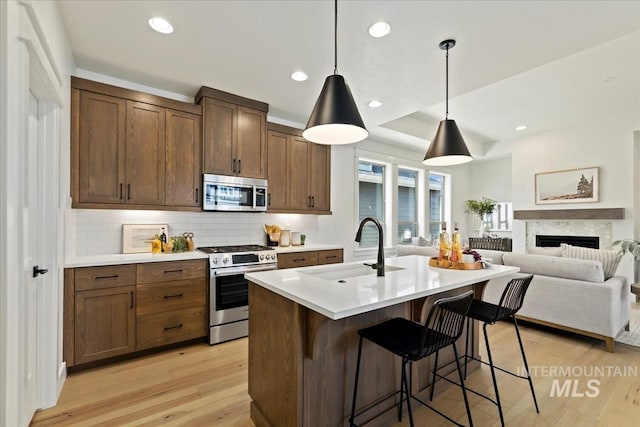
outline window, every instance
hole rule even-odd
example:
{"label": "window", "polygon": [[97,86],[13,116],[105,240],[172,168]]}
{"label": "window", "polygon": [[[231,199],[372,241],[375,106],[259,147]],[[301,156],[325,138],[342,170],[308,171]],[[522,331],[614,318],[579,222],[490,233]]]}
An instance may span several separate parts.
{"label": "window", "polygon": [[441,230],[441,226],[442,222],[446,221],[445,212],[445,176],[440,174],[430,173],[429,176],[429,234],[432,239],[437,239]]}
{"label": "window", "polygon": [[397,232],[398,242],[403,243],[411,243],[411,237],[418,237],[417,191],[418,171],[400,168],[398,168],[397,209]]}
{"label": "window", "polygon": [[[358,166],[359,208],[358,217],[360,221],[366,217],[373,217],[383,224],[385,220],[385,190],[384,186],[385,176],[385,166],[380,164],[364,161],[360,161]],[[378,240],[378,231],[374,224],[368,223],[363,230],[361,241],[359,247],[373,247],[377,246]]]}

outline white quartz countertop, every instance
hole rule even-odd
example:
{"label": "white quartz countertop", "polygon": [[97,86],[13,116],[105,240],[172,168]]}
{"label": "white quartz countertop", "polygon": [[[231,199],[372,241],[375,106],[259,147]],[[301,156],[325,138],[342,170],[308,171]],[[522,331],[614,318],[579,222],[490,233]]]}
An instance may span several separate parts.
{"label": "white quartz countertop", "polygon": [[277,253],[283,253],[302,252],[311,251],[326,250],[343,249],[343,246],[333,244],[315,243],[306,243],[305,245],[301,245],[284,247],[275,247]]}
{"label": "white quartz countertop", "polygon": [[138,253],[130,254],[114,254],[100,255],[78,256],[67,259],[65,263],[65,268],[126,264],[155,262],[176,261],[198,259],[207,259],[208,255],[202,252],[196,250],[192,252],[188,252],[165,254]]}
{"label": "white quartz countertop", "polygon": [[465,286],[498,277],[518,273],[519,267],[496,265],[480,270],[449,270],[428,266],[429,257],[416,255],[385,259],[386,268],[395,270],[386,272],[384,277],[377,277],[375,271],[361,262],[355,262],[250,273],[244,274],[249,280],[269,290],[319,313],[331,319],[336,320]]}

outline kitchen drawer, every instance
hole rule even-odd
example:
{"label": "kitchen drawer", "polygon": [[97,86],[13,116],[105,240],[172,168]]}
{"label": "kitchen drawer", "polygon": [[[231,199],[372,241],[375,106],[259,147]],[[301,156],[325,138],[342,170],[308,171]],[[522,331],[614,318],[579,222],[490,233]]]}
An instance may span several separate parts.
{"label": "kitchen drawer", "polygon": [[278,254],[278,268],[283,269],[297,267],[313,266],[318,264],[318,251],[309,251],[305,252],[300,252],[284,253]]}
{"label": "kitchen drawer", "polygon": [[137,285],[136,291],[137,301],[136,312],[138,316],[147,314],[171,311],[199,306],[206,305],[206,278],[166,282],[150,284]]}
{"label": "kitchen drawer", "polygon": [[335,250],[322,250],[318,251],[318,264],[322,265],[323,264],[343,263],[343,249],[337,249]]}
{"label": "kitchen drawer", "polygon": [[208,275],[207,260],[203,259],[199,260],[173,261],[151,263],[137,264],[137,279],[136,283],[140,284],[181,280],[199,278],[206,278]]}
{"label": "kitchen drawer", "polygon": [[180,310],[176,310],[168,312],[137,316],[137,341],[136,350],[140,350],[206,336],[206,317],[207,311],[206,306],[201,306]]}
{"label": "kitchen drawer", "polygon": [[120,265],[93,267],[87,267],[75,268],[75,291],[83,291],[133,285],[136,283],[136,265],[131,264],[127,265]]}

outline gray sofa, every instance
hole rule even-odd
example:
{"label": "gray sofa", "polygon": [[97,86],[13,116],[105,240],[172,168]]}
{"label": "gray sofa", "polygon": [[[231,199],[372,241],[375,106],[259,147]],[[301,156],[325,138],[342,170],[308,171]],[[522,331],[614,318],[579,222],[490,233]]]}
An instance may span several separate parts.
{"label": "gray sofa", "polygon": [[[602,264],[598,261],[584,260],[555,256],[482,250],[478,250],[482,257],[496,264],[502,264],[520,267],[520,273],[534,274],[534,278],[526,295],[523,306],[518,314],[518,318],[524,320],[604,340],[608,351],[613,352],[615,338],[620,331],[629,325],[631,296],[626,277],[616,276],[605,279]],[[492,280],[486,286],[483,299],[497,304],[510,276]],[[436,256],[436,250],[430,247],[408,246],[396,246],[398,256],[413,254]]]}

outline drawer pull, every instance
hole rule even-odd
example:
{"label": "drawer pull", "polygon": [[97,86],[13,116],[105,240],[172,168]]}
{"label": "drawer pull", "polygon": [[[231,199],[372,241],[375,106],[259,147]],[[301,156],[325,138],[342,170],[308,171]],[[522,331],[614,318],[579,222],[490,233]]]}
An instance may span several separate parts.
{"label": "drawer pull", "polygon": [[335,255],[331,255],[333,256],[325,256],[325,259],[334,259],[338,257]]}
{"label": "drawer pull", "polygon": [[182,328],[183,326],[183,324],[179,324],[179,325],[168,327],[164,327],[165,332],[166,331],[176,329]]}
{"label": "drawer pull", "polygon": [[181,292],[180,294],[170,295],[166,295],[165,294],[164,299],[168,299],[182,297],[183,295]]}
{"label": "drawer pull", "polygon": [[172,273],[184,272],[183,271],[183,269],[178,269],[174,270],[168,270],[164,271],[165,274]]}
{"label": "drawer pull", "polygon": [[113,279],[118,277],[118,275],[112,275],[108,276],[97,276],[94,278],[95,280],[108,279]]}
{"label": "drawer pull", "polygon": [[305,261],[307,259],[305,258],[296,258],[292,260],[295,262]]}

